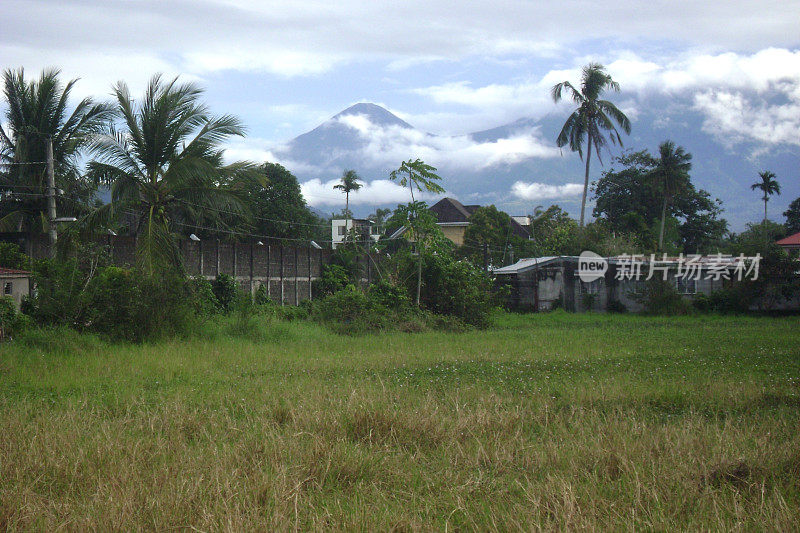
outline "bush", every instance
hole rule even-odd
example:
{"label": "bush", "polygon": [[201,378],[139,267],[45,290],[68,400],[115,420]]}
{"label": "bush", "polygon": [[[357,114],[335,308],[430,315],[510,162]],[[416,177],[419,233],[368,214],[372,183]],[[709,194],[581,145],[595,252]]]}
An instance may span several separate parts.
{"label": "bush", "polygon": [[323,297],[339,291],[345,288],[350,282],[350,277],[347,270],[344,266],[337,264],[328,264],[323,266],[320,279],[315,281],[315,297]]}
{"label": "bush", "polygon": [[390,315],[395,316],[388,309],[370,300],[364,292],[350,283],[345,288],[318,301],[314,307],[314,317],[325,324],[338,333],[354,335],[361,334],[371,331],[377,331],[385,329],[391,322]]}
{"label": "bush", "polygon": [[398,314],[405,314],[412,308],[412,302],[407,291],[404,287],[392,284],[386,281],[380,281],[370,286],[367,292],[367,296],[372,304],[378,306],[391,310]]}
{"label": "bush", "polygon": [[15,336],[29,328],[31,324],[29,317],[17,311],[15,302],[11,297],[3,296],[0,299],[0,341],[14,338]]}
{"label": "bush", "polygon": [[219,311],[225,314],[230,313],[233,309],[235,303],[240,291],[235,279],[231,276],[226,274],[218,274],[212,284],[212,290],[217,302]]}
{"label": "bush", "polygon": [[607,301],[606,310],[611,313],[626,313],[628,310],[626,306],[619,300],[615,298],[611,298]]}
{"label": "bush", "polygon": [[274,304],[269,295],[267,285],[262,284],[257,289],[254,294],[254,303],[259,306],[273,306]]}
{"label": "bush", "polygon": [[219,311],[219,303],[214,293],[212,283],[200,276],[190,278],[187,282],[187,288],[191,294],[194,305],[194,310],[197,315],[203,317],[208,317]]}
{"label": "bush", "polygon": [[0,242],[0,266],[8,268],[26,270],[30,268],[30,260],[27,255],[24,254],[19,246],[13,243],[5,242]]}
{"label": "bush", "polygon": [[691,313],[691,306],[676,290],[673,285],[666,281],[656,278],[652,278],[645,286],[644,294],[640,295],[639,300],[644,305],[644,312],[648,314],[669,315],[685,315]]}

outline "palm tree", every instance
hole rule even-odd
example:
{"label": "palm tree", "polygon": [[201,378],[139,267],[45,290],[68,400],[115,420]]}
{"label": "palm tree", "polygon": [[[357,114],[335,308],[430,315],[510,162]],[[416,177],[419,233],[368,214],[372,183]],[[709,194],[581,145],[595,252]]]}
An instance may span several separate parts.
{"label": "palm tree", "polygon": [[77,80],[72,80],[63,86],[59,79],[60,71],[53,69],[43,71],[38,80],[26,81],[23,69],[3,71],[3,94],[6,106],[6,125],[0,127],[0,229],[7,231],[42,231],[46,223],[46,153],[48,141],[52,141],[56,188],[64,190],[64,197],[71,202],[58,206],[62,214],[77,214],[86,207],[95,192],[89,181],[80,177],[80,157],[93,135],[106,126],[112,115],[111,106],[94,102],[91,98],[82,99],[69,113],[69,97]]}
{"label": "palm tree", "polygon": [[88,220],[90,225],[108,224],[126,218],[133,221],[132,231],[137,237],[137,257],[147,273],[154,274],[162,269],[181,265],[179,256],[174,233],[196,225],[198,219],[211,219],[223,225],[219,212],[246,214],[243,204],[234,191],[236,184],[256,176],[255,167],[249,163],[223,164],[220,143],[231,136],[243,136],[244,128],[238,119],[230,115],[210,116],[206,107],[198,101],[203,91],[192,83],[178,84],[177,79],[162,81],[161,75],[155,75],[149,83],[142,101],[135,104],[124,81],[114,87],[118,115],[121,120],[121,132],[113,128],[94,138],[93,147],[97,156],[89,165],[91,174],[97,181],[111,186],[111,203],[97,210]]}
{"label": "palm tree", "polygon": [[600,149],[607,144],[604,132],[610,133],[609,138],[612,143],[622,145],[621,137],[614,124],[615,121],[628,135],[631,129],[630,120],[610,101],[599,99],[603,92],[608,89],[619,92],[619,84],[613,80],[601,64],[591,63],[582,69],[581,84],[580,90],[576,89],[569,81],[558,83],[551,90],[551,96],[557,104],[562,98],[564,90],[578,107],[567,119],[557,139],[557,144],[560,148],[568,144],[572,151],[577,151],[583,160],[583,142],[587,145],[585,169],[585,177],[581,207],[580,226],[583,227],[588,185],[590,163],[593,145],[601,164]]}
{"label": "palm tree", "polygon": [[764,210],[764,224],[767,220],[767,203],[771,195],[776,194],[780,195],[781,190],[779,184],[776,179],[776,175],[770,171],[763,171],[759,173],[762,181],[751,185],[751,190],[759,189],[763,192]]}
{"label": "palm tree", "polygon": [[685,152],[684,147],[676,146],[671,140],[666,140],[659,145],[659,157],[655,162],[655,167],[651,172],[651,176],[663,194],[661,219],[659,237],[659,250],[663,252],[663,243],[667,210],[675,195],[689,184],[689,172],[692,166],[691,162],[692,154]]}
{"label": "palm tree", "polygon": [[[344,171],[339,184],[333,186],[333,188],[344,192],[346,196],[346,205],[345,209],[346,223],[345,228],[348,229],[350,219],[352,215],[349,209],[349,196],[350,192],[359,190],[363,185],[359,182],[359,177],[353,169]],[[346,239],[346,233],[345,235],[345,241]]]}

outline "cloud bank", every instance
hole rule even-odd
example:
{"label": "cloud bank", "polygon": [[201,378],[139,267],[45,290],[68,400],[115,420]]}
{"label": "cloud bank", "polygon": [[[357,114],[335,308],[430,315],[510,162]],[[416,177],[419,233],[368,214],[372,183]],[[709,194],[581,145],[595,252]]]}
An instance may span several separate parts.
{"label": "cloud bank", "polygon": [[570,183],[562,185],[551,185],[535,182],[529,183],[521,181],[517,181],[512,186],[511,191],[512,195],[519,199],[528,201],[560,199],[582,195],[583,190],[583,185],[579,183]]}

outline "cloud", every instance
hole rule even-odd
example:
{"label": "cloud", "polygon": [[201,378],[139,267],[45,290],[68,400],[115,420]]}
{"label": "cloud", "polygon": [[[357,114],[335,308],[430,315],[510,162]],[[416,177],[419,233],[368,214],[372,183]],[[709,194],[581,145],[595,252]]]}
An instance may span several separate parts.
{"label": "cloud", "polygon": [[[356,205],[380,205],[410,202],[410,194],[408,189],[400,186],[396,183],[389,180],[374,180],[364,183],[361,189],[350,193],[349,201],[351,206]],[[323,181],[318,178],[301,183],[301,191],[308,204],[312,206],[345,206],[345,195],[334,189],[334,185],[341,183],[338,179]],[[418,200],[430,200],[438,197],[428,194],[416,195]]]}
{"label": "cloud", "polygon": [[551,199],[559,199],[581,195],[583,191],[583,185],[579,183],[570,183],[562,185],[550,185],[536,182],[528,183],[521,181],[517,181],[512,186],[511,191],[512,195],[520,199],[529,201]]}
{"label": "cloud", "polygon": [[[612,77],[621,84],[623,92],[622,99],[617,99],[619,107],[634,121],[650,95],[685,95],[693,107],[705,116],[704,129],[726,143],[754,140],[766,144],[799,144],[800,133],[800,50],[768,48],[751,54],[724,53],[718,54],[689,54],[660,62],[644,59],[630,52],[619,52],[616,59],[603,61]],[[511,116],[541,116],[553,109],[548,90],[556,83],[566,80],[578,83],[581,69],[577,67],[572,69],[551,70],[538,79],[530,79],[511,84],[493,84],[477,86],[465,81],[414,89],[415,94],[425,96],[441,105],[458,105],[475,110],[490,109],[494,115]],[[566,108],[573,104],[566,102],[560,105]]]}
{"label": "cloud", "polygon": [[391,164],[413,157],[422,159],[432,165],[453,170],[483,169],[502,164],[510,164],[531,158],[547,158],[558,157],[560,153],[556,147],[547,143],[540,138],[538,128],[529,128],[516,132],[510,137],[495,141],[479,142],[466,135],[454,136],[437,136],[424,133],[417,130],[394,125],[386,126],[372,123],[366,115],[344,115],[338,119],[340,123],[356,132],[364,143],[361,153],[362,158],[375,166]]}

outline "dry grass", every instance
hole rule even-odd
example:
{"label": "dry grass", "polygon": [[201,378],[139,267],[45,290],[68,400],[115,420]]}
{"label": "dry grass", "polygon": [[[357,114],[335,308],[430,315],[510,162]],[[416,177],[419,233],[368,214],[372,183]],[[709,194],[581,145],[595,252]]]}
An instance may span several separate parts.
{"label": "dry grass", "polygon": [[210,337],[145,346],[109,346],[94,339],[55,332],[56,339],[35,337],[0,349],[0,530],[179,529],[209,530],[372,529],[384,530],[743,529],[797,530],[800,525],[800,365],[796,319],[686,319],[675,321],[636,317],[554,317],[504,317],[503,326],[488,332],[397,334],[356,339],[337,337],[308,324],[275,324],[260,343],[208,333]]}

